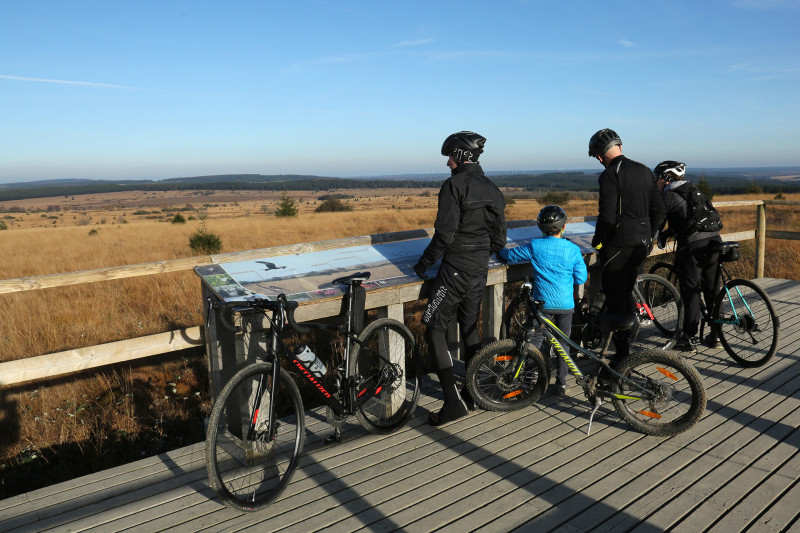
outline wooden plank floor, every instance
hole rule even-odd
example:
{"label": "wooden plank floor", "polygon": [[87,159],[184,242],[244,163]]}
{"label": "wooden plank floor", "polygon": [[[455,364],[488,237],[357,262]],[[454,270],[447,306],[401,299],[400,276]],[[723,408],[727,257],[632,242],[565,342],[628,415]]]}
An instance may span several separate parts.
{"label": "wooden plank floor", "polygon": [[203,460],[202,443],[19,496],[0,501],[0,531],[283,531],[514,531],[722,531],[800,531],[800,430],[800,371],[799,358],[800,282],[764,278],[757,282],[769,292],[782,323],[779,354],[763,368],[745,369],[736,366],[722,350],[703,349],[693,358],[707,385],[708,409],[700,423],[685,434],[665,439],[645,436],[630,429],[611,408],[601,408],[587,437],[588,408],[580,393],[569,399],[545,398],[538,406],[504,415],[480,411],[441,429],[427,426],[427,410],[440,406],[435,382],[426,379],[419,409],[407,427],[387,438],[368,435],[357,424],[346,425],[343,444],[326,447],[318,442],[331,431],[318,417],[307,417],[309,435],[301,465],[281,499],[261,513],[241,514],[223,507],[209,487]]}

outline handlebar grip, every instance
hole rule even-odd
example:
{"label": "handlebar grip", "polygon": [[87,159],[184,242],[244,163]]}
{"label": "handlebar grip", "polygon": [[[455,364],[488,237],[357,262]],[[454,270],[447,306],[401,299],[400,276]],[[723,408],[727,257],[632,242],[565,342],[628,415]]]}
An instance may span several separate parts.
{"label": "handlebar grip", "polygon": [[225,303],[215,303],[211,305],[217,312],[217,316],[219,323],[226,329],[235,333],[241,332],[241,328],[235,325],[232,319],[233,309],[242,306],[242,302],[229,302]]}
{"label": "handlebar grip", "polygon": [[291,328],[298,333],[303,334],[311,332],[311,327],[299,324],[295,321],[294,312],[298,306],[298,302],[287,300],[284,294],[282,294],[277,297],[283,301],[286,312],[286,317]]}

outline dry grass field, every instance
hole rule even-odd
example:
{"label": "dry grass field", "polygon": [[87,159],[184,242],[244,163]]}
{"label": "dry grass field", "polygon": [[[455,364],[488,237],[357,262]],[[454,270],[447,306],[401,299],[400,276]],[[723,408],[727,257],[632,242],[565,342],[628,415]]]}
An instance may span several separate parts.
{"label": "dry grass field", "polygon": [[[345,201],[354,208],[351,212],[315,213],[321,193],[305,192],[291,193],[300,211],[297,218],[275,218],[280,193],[241,191],[132,192],[0,202],[0,218],[8,229],[0,232],[0,280],[168,260],[191,256],[188,240],[204,218],[207,229],[222,237],[223,253],[305,242],[432,227],[435,218],[437,189],[343,191],[356,197]],[[208,412],[208,383],[202,353],[183,353],[139,363],[0,390],[0,498],[203,439],[202,419]],[[191,271],[0,295],[0,362],[197,325],[201,322],[200,281]],[[769,240],[766,276],[799,279],[800,247],[796,242]],[[767,228],[800,231],[800,218],[793,207],[769,206]],[[755,207],[721,210],[726,233],[754,228]],[[517,199],[507,209],[508,220],[533,219],[541,207],[535,200]],[[570,217],[596,215],[596,200],[574,200],[565,206]],[[753,277],[753,241],[744,243],[743,259],[736,267],[738,276]],[[185,224],[170,223],[176,212],[188,220]],[[755,197],[715,197],[714,201],[755,199]],[[800,194],[787,196],[786,200],[800,200]]]}

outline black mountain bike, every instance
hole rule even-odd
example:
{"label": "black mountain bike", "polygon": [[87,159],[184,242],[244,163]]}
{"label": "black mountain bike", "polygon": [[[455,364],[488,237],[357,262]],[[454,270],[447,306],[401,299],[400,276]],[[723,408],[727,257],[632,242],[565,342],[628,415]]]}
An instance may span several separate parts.
{"label": "black mountain bike", "polygon": [[[275,300],[257,299],[227,303],[218,307],[222,313],[222,322],[233,328],[230,318],[232,311],[263,313],[270,326],[265,332],[267,349],[264,359],[241,368],[224,386],[212,409],[206,440],[206,466],[211,484],[225,504],[240,511],[258,511],[274,501],[286,487],[297,466],[304,442],[304,407],[295,378],[307,382],[315,398],[326,407],[328,421],[334,428],[334,435],[327,441],[341,441],[340,426],[353,414],[368,432],[386,434],[398,430],[413,413],[418,401],[421,363],[412,333],[403,323],[392,319],[378,319],[367,325],[359,335],[355,333],[354,323],[361,308],[355,310],[355,289],[370,276],[369,271],[338,279],[333,282],[347,286],[345,297],[349,299],[343,324],[299,324],[293,320],[297,302],[287,300],[283,293]],[[326,380],[314,373],[314,367],[308,368],[280,339],[286,325],[296,332],[305,333],[314,328],[335,330],[344,336],[344,363],[328,369]]]}
{"label": "black mountain bike", "polygon": [[[524,408],[539,400],[549,384],[550,371],[540,351],[530,341],[537,328],[565,362],[592,406],[589,423],[590,432],[592,419],[603,399],[610,399],[620,416],[634,428],[648,435],[671,436],[686,431],[700,420],[706,404],[705,390],[701,377],[690,362],[675,352],[654,349],[632,350],[630,355],[612,366],[607,356],[613,331],[631,329],[635,320],[632,316],[598,315],[596,320],[603,333],[603,345],[600,354],[578,345],[542,314],[543,302],[531,298],[531,283],[522,283],[519,298],[526,312],[523,331],[518,335],[492,343],[481,349],[469,362],[466,373],[467,386],[476,404],[488,410],[509,411]],[[567,352],[570,348],[592,361],[597,372],[584,374]]]}
{"label": "black mountain bike", "polygon": [[[740,243],[733,241],[715,243],[719,254],[719,258],[714,285],[721,288],[709,313],[706,304],[701,301],[703,317],[701,321],[699,336],[703,337],[706,324],[710,325],[711,332],[720,342],[730,357],[744,367],[758,367],[767,363],[776,354],[779,337],[779,320],[769,296],[752,281],[743,279],[733,279],[725,267],[723,263],[737,261],[740,257]],[[660,262],[651,267],[650,272],[677,281],[677,272],[674,263]]]}

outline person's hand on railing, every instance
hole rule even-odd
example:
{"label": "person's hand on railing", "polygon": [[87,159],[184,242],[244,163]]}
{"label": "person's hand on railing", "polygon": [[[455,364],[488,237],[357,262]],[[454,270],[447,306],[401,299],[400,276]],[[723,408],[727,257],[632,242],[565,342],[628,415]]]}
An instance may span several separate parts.
{"label": "person's hand on railing", "polygon": [[427,269],[420,261],[412,268],[417,276],[424,281],[431,279],[426,273]]}

